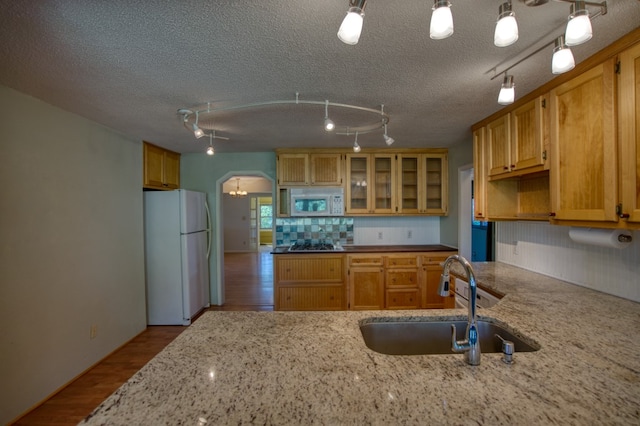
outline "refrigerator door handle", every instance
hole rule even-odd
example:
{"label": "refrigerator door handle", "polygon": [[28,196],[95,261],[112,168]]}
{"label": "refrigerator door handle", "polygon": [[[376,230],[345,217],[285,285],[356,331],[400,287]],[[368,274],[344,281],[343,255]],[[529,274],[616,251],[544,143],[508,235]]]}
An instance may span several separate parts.
{"label": "refrigerator door handle", "polygon": [[206,211],[207,217],[207,222],[208,226],[206,230],[207,232],[207,259],[211,258],[210,257],[210,254],[212,242],[212,225],[210,211],[206,198],[205,196],[205,201],[204,203]]}

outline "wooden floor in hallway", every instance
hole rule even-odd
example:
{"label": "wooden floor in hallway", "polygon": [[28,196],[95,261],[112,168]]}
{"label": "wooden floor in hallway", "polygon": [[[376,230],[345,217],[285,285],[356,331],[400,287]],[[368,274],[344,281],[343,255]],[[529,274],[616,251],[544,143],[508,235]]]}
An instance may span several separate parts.
{"label": "wooden floor in hallway", "polygon": [[[166,346],[186,328],[182,326],[148,326],[145,331],[108,356],[98,364],[13,424],[35,426],[68,426],[75,425],[82,420]],[[224,255],[225,295],[225,304],[221,306],[212,306],[209,310],[234,311],[273,311],[273,264],[269,246],[263,246],[258,253],[230,253]]]}

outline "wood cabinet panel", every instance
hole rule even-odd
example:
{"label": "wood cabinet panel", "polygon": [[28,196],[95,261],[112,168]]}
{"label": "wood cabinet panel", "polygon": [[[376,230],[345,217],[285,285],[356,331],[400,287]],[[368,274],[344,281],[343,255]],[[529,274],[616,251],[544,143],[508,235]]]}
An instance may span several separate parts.
{"label": "wood cabinet panel", "polygon": [[275,273],[277,282],[280,283],[310,281],[313,282],[342,282],[344,279],[344,272],[343,265],[344,261],[343,256],[326,257],[321,255],[297,255],[285,258],[276,257],[276,268]]}
{"label": "wood cabinet panel", "polygon": [[510,115],[506,114],[487,125],[485,134],[487,151],[487,162],[488,176],[491,177],[509,172],[511,164],[510,155]]}
{"label": "wood cabinet panel", "polygon": [[180,154],[170,151],[154,145],[147,142],[143,142],[143,188],[169,190],[180,188]]}
{"label": "wood cabinet panel", "polygon": [[277,155],[277,175],[278,185],[286,186],[291,185],[307,185],[309,181],[309,158],[307,154],[297,153],[283,153]]}
{"label": "wood cabinet panel", "polygon": [[423,255],[421,260],[422,270],[422,274],[421,284],[423,288],[421,304],[423,308],[432,309],[449,309],[455,307],[455,294],[453,280],[450,289],[450,295],[447,297],[443,297],[438,294],[438,288],[441,274],[443,269],[441,264],[448,257],[457,252],[441,252],[441,253],[429,255]]}
{"label": "wood cabinet panel", "polygon": [[381,266],[355,266],[350,268],[349,273],[349,308],[353,310],[370,310],[383,309],[384,305],[384,274]]}
{"label": "wood cabinet panel", "polygon": [[344,310],[344,286],[310,285],[305,286],[288,286],[278,288],[277,300],[279,301],[277,310],[305,311],[308,310]]}
{"label": "wood cabinet panel", "polygon": [[551,178],[551,201],[554,218],[560,220],[595,221],[617,221],[616,204],[618,186],[616,130],[615,115],[614,62],[612,58],[575,78],[553,89],[550,94],[551,112],[551,147],[552,151]]}
{"label": "wood cabinet panel", "polygon": [[388,289],[386,292],[386,300],[385,307],[388,309],[416,309],[420,308],[420,293],[419,289],[406,289]]}
{"label": "wood cabinet panel", "polygon": [[640,43],[620,54],[620,82],[618,91],[620,110],[619,118],[620,140],[620,158],[621,214],[627,223],[640,224]]}
{"label": "wood cabinet panel", "polygon": [[522,170],[538,166],[544,166],[543,149],[543,113],[542,115],[543,103],[546,107],[546,102],[541,96],[534,100],[523,105],[515,109],[511,114],[511,150],[510,171]]}
{"label": "wood cabinet panel", "polygon": [[311,185],[330,185],[341,186],[343,183],[342,173],[343,167],[342,161],[343,155],[338,153],[310,154],[311,166]]}

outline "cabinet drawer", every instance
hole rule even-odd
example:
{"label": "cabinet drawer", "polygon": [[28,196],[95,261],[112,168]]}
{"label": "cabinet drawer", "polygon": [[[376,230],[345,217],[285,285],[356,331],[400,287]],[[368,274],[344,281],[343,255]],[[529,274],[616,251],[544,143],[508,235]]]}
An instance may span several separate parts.
{"label": "cabinet drawer", "polygon": [[350,256],[352,255],[348,256],[348,261],[350,266],[383,266],[383,257],[374,255],[370,256],[364,255]]}
{"label": "cabinet drawer", "polygon": [[276,257],[276,281],[279,283],[309,281],[318,282],[344,282],[344,277],[343,256],[322,257],[318,255],[307,257],[297,257],[302,255],[293,255],[289,257],[284,258]]}
{"label": "cabinet drawer", "polygon": [[415,255],[411,256],[391,256],[385,257],[385,265],[387,268],[396,267],[416,267],[418,262],[418,257]]}
{"label": "cabinet drawer", "polygon": [[421,261],[423,265],[435,264],[437,265],[445,261],[450,255],[457,254],[457,252],[454,251],[450,252],[439,252],[436,254],[423,255]]}
{"label": "cabinet drawer", "polygon": [[305,286],[279,287],[277,295],[278,299],[278,310],[339,310],[344,309],[344,286],[335,286],[309,285]]}
{"label": "cabinet drawer", "polygon": [[391,289],[386,291],[386,308],[391,309],[416,309],[420,307],[420,293],[418,289]]}
{"label": "cabinet drawer", "polygon": [[386,285],[392,287],[402,286],[405,287],[416,287],[418,284],[418,270],[416,269],[414,270],[386,270]]}

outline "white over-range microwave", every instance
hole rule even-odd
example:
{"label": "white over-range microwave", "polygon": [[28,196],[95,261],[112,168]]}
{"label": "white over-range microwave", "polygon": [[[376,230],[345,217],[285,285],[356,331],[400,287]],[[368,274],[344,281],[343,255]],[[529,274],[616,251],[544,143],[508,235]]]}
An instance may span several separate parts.
{"label": "white over-range microwave", "polygon": [[345,207],[344,204],[344,189],[340,187],[326,187],[322,188],[290,188],[290,216],[343,216]]}

